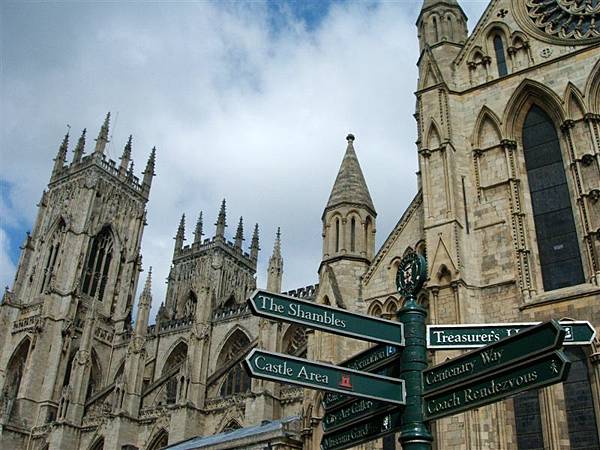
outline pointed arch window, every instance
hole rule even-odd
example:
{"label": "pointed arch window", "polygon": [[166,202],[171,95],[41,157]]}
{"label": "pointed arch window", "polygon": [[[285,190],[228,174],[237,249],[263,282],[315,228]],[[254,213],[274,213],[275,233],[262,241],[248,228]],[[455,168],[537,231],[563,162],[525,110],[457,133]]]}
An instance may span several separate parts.
{"label": "pointed arch window", "polygon": [[435,16],[432,18],[434,37],[434,42],[432,43],[437,43],[439,40],[439,31],[437,18]]}
{"label": "pointed arch window", "polygon": [[10,360],[7,367],[4,386],[2,394],[2,398],[0,398],[0,405],[7,416],[10,417],[11,411],[20,389],[23,375],[25,368],[30,347],[30,340],[26,337],[25,340],[20,343]]}
{"label": "pointed arch window", "polygon": [[350,240],[350,245],[352,253],[353,252],[355,251],[356,231],[356,221],[354,217],[351,220]]}
{"label": "pointed arch window", "polygon": [[40,288],[40,293],[43,293],[49,284],[53,274],[58,266],[57,259],[60,252],[62,239],[66,227],[65,222],[61,220],[51,239],[42,278],[42,282]]}
{"label": "pointed arch window", "polygon": [[226,378],[221,387],[220,394],[222,396],[227,396],[250,391],[250,379],[240,362],[228,371]]}
{"label": "pointed arch window", "polygon": [[540,266],[542,274],[544,290],[547,291],[583,283],[585,279],[581,259],[579,245],[559,141],[555,127],[549,116],[539,107],[534,104],[527,114],[523,128],[523,146],[537,239]]}
{"label": "pointed arch window", "polygon": [[335,227],[336,225],[335,234],[335,249],[336,253],[339,252],[340,242],[340,223],[339,219],[336,219],[336,222]]}
{"label": "pointed arch window", "polygon": [[498,72],[500,77],[504,76],[508,74],[504,44],[502,39],[500,35],[496,34],[493,39],[494,48],[496,57]]}
{"label": "pointed arch window", "polygon": [[83,278],[82,293],[86,294],[91,297],[98,295],[99,300],[102,301],[108,277],[110,267],[113,257],[113,238],[109,228],[105,227],[92,239],[84,271]]}
{"label": "pointed arch window", "polygon": [[197,304],[197,297],[193,291],[189,291],[186,302],[184,308],[184,317],[192,317],[195,315]]}

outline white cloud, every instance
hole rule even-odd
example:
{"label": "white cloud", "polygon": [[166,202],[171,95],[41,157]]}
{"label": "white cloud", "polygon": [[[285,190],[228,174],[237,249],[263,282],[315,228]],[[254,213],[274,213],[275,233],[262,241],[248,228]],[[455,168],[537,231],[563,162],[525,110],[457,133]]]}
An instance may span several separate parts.
{"label": "white cloud", "polygon": [[154,313],[164,294],[174,235],[182,211],[188,218],[187,236],[191,238],[195,217],[203,209],[206,234],[211,235],[221,198],[228,198],[228,233],[233,235],[240,214],[245,218],[247,245],[254,222],[261,224],[260,284],[264,284],[264,274],[277,225],[282,227],[285,264],[284,289],[316,282],[321,253],[320,218],[344,152],[346,133],[354,132],[358,155],[378,213],[378,243],[383,241],[416,191],[417,166],[413,112],[418,47],[414,23],[417,12],[415,4],[398,2],[334,4],[318,28],[308,31],[304,23],[290,12],[277,18],[285,25],[273,31],[265,4],[227,4],[202,2],[157,4],[68,4],[6,5],[1,42],[5,65],[1,80],[2,116],[6,118],[1,137],[2,177],[13,185],[11,203],[22,207],[10,211],[18,220],[33,221],[36,201],[44,187],[66,123],[78,131],[87,126],[90,148],[106,110],[114,111],[110,156],[118,157],[129,133],[134,133],[134,155],[137,171],[142,171],[151,146],[158,146],[156,176],[152,188],[143,243],[144,266],[154,265]]}

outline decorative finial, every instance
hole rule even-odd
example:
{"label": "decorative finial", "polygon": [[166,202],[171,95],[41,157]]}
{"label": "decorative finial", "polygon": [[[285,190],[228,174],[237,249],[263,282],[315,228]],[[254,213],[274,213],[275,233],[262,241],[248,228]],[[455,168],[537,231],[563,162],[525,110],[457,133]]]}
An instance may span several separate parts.
{"label": "decorative finial", "polygon": [[254,228],[253,235],[251,241],[250,252],[251,258],[255,260],[257,259],[259,250],[260,250],[259,245],[259,228],[258,223],[256,223]]}
{"label": "decorative finial", "polygon": [[225,230],[226,224],[226,200],[224,199],[223,198],[218,216],[217,222],[215,223],[216,227],[216,236],[219,237],[224,237]]}
{"label": "decorative finial", "polygon": [[354,141],[355,140],[355,136],[351,133],[347,135],[346,139],[349,143]]}
{"label": "decorative finial", "polygon": [[84,128],[76,146],[74,150],[73,159],[72,163],[76,163],[80,162],[82,157],[84,153],[85,144],[86,136],[86,128]]}
{"label": "decorative finial", "polygon": [[202,241],[203,229],[203,212],[201,211],[198,218],[194,234],[194,243],[199,243]]}
{"label": "decorative finial", "polygon": [[235,247],[240,248],[241,250],[242,243],[244,239],[243,234],[243,219],[244,218],[240,217],[235,237]]}

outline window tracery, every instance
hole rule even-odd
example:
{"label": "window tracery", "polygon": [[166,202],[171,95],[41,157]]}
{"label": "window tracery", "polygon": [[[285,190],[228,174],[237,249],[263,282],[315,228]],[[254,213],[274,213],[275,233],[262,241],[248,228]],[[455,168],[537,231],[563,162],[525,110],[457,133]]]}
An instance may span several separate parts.
{"label": "window tracery", "polygon": [[92,297],[98,295],[98,299],[102,302],[109,273],[111,262],[113,258],[113,238],[111,233],[109,227],[105,227],[92,239],[84,271],[83,278],[82,293]]}

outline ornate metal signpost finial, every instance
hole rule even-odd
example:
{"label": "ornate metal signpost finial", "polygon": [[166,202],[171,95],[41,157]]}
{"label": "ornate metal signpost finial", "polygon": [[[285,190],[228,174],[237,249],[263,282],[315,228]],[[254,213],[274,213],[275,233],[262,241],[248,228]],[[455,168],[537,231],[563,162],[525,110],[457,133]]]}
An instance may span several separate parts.
{"label": "ornate metal signpost finial", "polygon": [[397,314],[398,320],[404,324],[405,336],[405,344],[400,363],[400,378],[405,380],[406,386],[406,405],[402,417],[402,425],[400,433],[400,440],[403,450],[431,450],[432,437],[423,420],[422,373],[427,367],[426,336],[426,327],[425,322],[427,311],[416,302],[416,295],[422,287],[427,278],[427,266],[425,258],[415,252],[411,252],[402,258],[397,270],[396,283],[398,291],[404,298],[404,304]]}

